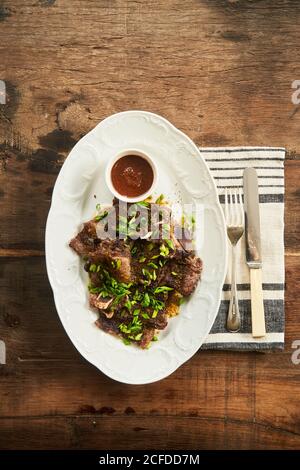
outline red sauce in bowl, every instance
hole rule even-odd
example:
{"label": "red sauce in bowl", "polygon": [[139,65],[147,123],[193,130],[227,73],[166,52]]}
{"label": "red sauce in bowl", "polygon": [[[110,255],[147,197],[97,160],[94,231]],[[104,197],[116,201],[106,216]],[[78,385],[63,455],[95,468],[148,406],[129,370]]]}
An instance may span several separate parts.
{"label": "red sauce in bowl", "polygon": [[154,175],[153,170],[149,162],[143,157],[136,155],[127,155],[120,158],[113,166],[111,172],[111,178],[113,186],[120,195],[128,197],[137,197],[142,195],[150,189],[153,183]]}

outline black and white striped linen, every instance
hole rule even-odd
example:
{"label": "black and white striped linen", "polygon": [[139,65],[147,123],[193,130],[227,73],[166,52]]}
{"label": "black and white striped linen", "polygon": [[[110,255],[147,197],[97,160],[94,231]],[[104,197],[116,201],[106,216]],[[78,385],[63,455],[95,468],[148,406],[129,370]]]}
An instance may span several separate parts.
{"label": "black and white striped linen", "polygon": [[[268,148],[238,147],[236,148],[204,148],[200,149],[214,177],[219,193],[220,204],[224,205],[224,195],[225,187],[243,187],[243,170],[247,167],[254,167],[258,173],[261,228],[263,267],[263,290],[267,335],[263,338],[253,338],[251,332],[251,313],[249,271],[245,261],[245,243],[244,236],[238,246],[238,281],[239,301],[241,316],[241,330],[237,333],[231,333],[227,331],[225,326],[229,303],[230,287],[230,272],[227,276],[223,288],[222,299],[218,315],[211,331],[201,349],[258,350],[283,349],[284,345],[284,168],[285,148]],[[229,249],[229,262],[227,266],[231,266],[230,259],[231,254]]]}

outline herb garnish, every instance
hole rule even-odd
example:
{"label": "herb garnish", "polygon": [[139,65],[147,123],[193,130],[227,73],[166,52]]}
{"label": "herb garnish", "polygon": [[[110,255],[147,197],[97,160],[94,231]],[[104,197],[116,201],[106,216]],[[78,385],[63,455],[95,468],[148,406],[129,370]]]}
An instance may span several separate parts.
{"label": "herb garnish", "polygon": [[156,294],[160,293],[174,290],[173,288],[166,286],[160,286],[156,288],[155,287],[154,294]]}
{"label": "herb garnish", "polygon": [[162,203],[164,199],[164,195],[162,194],[156,199],[155,204],[160,204]]}
{"label": "herb garnish", "polygon": [[158,269],[158,267],[154,262],[151,262],[147,263],[147,266],[152,267],[156,269]]}
{"label": "herb garnish", "polygon": [[97,265],[95,264],[91,264],[89,268],[89,271],[95,273],[97,270]]}
{"label": "herb garnish", "polygon": [[94,219],[97,223],[98,222],[102,220],[106,217],[107,217],[108,213],[108,211],[104,211],[104,213],[102,214],[97,215]]}
{"label": "herb garnish", "polygon": [[166,240],[164,240],[166,244],[167,242],[168,247],[173,250],[175,249],[174,246],[174,244],[172,240],[170,239],[165,239]]}
{"label": "herb garnish", "polygon": [[161,244],[160,247],[160,256],[165,257],[167,257],[169,254],[169,248],[163,244]]}

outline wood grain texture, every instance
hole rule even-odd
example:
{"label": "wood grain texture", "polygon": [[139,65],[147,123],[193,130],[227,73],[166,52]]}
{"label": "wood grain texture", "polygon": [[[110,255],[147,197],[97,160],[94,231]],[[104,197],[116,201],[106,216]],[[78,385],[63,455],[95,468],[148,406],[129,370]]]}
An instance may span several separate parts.
{"label": "wood grain texture", "polygon": [[[13,420],[3,419],[0,438],[0,448],[10,448],[10,443],[12,439],[18,448],[23,449],[29,447],[35,449],[53,449],[53,447],[60,449],[95,449],[99,450],[154,449],[161,450],[174,449],[178,450],[193,449],[205,450],[212,447],[213,442],[213,449],[264,449],[266,446],[270,449],[284,448],[294,450],[299,448],[299,438],[293,434],[268,426],[263,426],[251,421],[242,422],[227,420],[177,417],[168,418],[164,417],[152,417],[148,418],[127,416],[121,417],[70,416],[66,417],[31,418],[27,419],[17,418]],[[113,436],[118,435],[118,440]],[[30,425],[30,433],[27,432]],[[26,435],[26,446],[24,439]]]}
{"label": "wood grain texture", "polygon": [[[7,349],[7,365],[0,365],[0,448],[128,448],[197,449],[256,448],[300,448],[300,413],[299,408],[300,367],[291,362],[292,342],[300,338],[299,306],[300,184],[299,106],[292,103],[292,81],[299,79],[300,29],[300,3],[290,0],[233,1],[221,0],[128,0],[50,1],[11,0],[0,2],[0,78],[6,81],[8,102],[0,107],[0,338],[5,340]],[[127,109],[144,109],[162,114],[191,137],[199,145],[258,145],[287,147],[285,233],[286,257],[286,347],[284,352],[267,354],[202,351],[168,378],[159,383],[135,387],[113,382],[83,360],[67,338],[56,313],[45,269],[44,254],[44,230],[54,182],[66,155],[80,137],[106,116]]]}

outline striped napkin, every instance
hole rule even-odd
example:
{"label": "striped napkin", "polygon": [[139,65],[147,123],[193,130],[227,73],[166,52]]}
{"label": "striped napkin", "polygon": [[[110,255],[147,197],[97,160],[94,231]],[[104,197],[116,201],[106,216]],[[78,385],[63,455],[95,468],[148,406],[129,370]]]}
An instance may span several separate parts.
{"label": "striped napkin", "polygon": [[[201,349],[244,350],[261,350],[284,349],[284,168],[285,148],[266,148],[238,147],[236,148],[204,148],[200,149],[214,177],[219,193],[220,204],[224,205],[224,192],[226,187],[243,188],[243,170],[247,167],[254,167],[257,171],[259,182],[259,193],[263,265],[262,269],[264,302],[267,334],[264,338],[253,338],[251,332],[251,310],[249,276],[249,270],[245,261],[245,240],[244,235],[238,246],[238,264],[237,269],[239,302],[241,317],[241,330],[237,333],[231,333],[226,330],[226,321],[229,304],[230,288],[230,273],[227,275],[223,289],[221,303],[218,315],[208,337],[204,343]],[[228,266],[231,266],[231,250],[229,250]]]}

